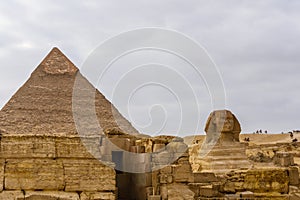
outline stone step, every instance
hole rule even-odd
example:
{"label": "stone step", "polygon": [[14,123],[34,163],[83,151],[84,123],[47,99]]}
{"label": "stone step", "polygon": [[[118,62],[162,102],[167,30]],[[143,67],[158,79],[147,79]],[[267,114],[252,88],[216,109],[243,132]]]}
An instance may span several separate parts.
{"label": "stone step", "polygon": [[212,163],[208,165],[201,165],[203,171],[204,170],[224,170],[231,169],[229,170],[236,169],[242,169],[240,168],[246,169],[251,167],[252,166],[251,163],[225,163],[227,164],[221,163]]}
{"label": "stone step", "polygon": [[212,152],[208,153],[206,157],[209,157],[207,156],[212,157],[238,157],[238,156],[242,157],[247,158],[246,153],[241,151],[237,152],[233,152],[231,153],[223,152]]}
{"label": "stone step", "polygon": [[229,149],[225,148],[225,149],[218,148],[214,148],[208,153],[217,153],[221,152],[225,154],[226,153],[230,154],[233,153],[245,152],[246,149],[244,148],[235,148]]}
{"label": "stone step", "polygon": [[231,149],[242,148],[246,148],[246,145],[242,143],[233,143],[235,144],[217,145],[219,144],[213,145],[212,145],[209,147],[216,149],[216,148],[221,149]]}
{"label": "stone step", "polygon": [[223,156],[208,156],[201,160],[208,162],[219,161],[229,161],[233,160],[231,161],[242,160],[247,160],[247,159],[246,155],[237,155],[233,156],[225,156],[227,157]]}

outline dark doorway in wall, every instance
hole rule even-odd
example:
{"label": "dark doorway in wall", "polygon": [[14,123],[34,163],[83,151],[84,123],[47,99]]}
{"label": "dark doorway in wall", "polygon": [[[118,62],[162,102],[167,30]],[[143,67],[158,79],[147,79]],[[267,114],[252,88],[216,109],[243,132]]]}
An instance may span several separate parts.
{"label": "dark doorway in wall", "polygon": [[131,177],[130,179],[130,174],[126,173],[122,171],[123,167],[123,151],[112,151],[112,161],[115,163],[116,167],[116,176],[117,195],[117,199],[120,200],[130,200],[130,190],[129,185],[130,187],[130,183]]}
{"label": "dark doorway in wall", "polygon": [[112,161],[115,163],[116,167],[116,177],[117,195],[117,199],[120,200],[146,200],[146,188],[152,185],[151,182],[152,178],[151,173],[131,173],[125,172],[121,169],[124,169],[124,164],[127,162],[124,162],[125,157],[126,157],[123,151],[112,151]]}

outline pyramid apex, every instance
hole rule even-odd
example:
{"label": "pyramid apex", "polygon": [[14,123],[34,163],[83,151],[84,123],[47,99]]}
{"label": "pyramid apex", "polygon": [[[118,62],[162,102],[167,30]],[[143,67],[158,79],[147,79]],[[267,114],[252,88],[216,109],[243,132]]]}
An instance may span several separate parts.
{"label": "pyramid apex", "polygon": [[75,74],[78,70],[78,69],[62,52],[59,48],[55,47],[48,53],[48,54],[44,59],[39,66],[42,67],[43,71],[47,73],[48,74],[56,75],[63,74]]}

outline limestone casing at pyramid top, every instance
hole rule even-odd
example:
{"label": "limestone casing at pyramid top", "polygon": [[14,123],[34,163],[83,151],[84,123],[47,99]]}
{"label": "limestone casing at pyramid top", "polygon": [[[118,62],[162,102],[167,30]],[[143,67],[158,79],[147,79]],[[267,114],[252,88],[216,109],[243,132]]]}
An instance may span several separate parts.
{"label": "limestone casing at pyramid top", "polygon": [[78,70],[79,69],[56,47],[54,47],[41,63],[40,66],[42,66],[44,72],[45,72],[48,74],[67,74],[65,73],[71,74],[75,74]]}

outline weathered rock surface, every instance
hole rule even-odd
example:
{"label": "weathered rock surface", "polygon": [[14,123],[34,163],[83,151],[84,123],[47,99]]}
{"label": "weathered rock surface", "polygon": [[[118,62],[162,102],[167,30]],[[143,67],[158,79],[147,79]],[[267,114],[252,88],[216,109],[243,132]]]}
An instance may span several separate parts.
{"label": "weathered rock surface", "polygon": [[5,170],[5,175],[4,173],[5,181],[5,189],[12,190],[64,190],[64,170],[62,162],[58,160],[48,159],[6,159]]}
{"label": "weathered rock surface", "polygon": [[25,197],[22,191],[4,191],[0,192],[0,199],[3,200],[24,200],[24,196]]}
{"label": "weathered rock surface", "polygon": [[93,159],[83,159],[85,160],[77,159],[65,159],[63,160],[65,183],[65,191],[114,191],[116,183],[115,178],[116,173],[113,169],[101,163],[97,160]]}

